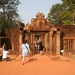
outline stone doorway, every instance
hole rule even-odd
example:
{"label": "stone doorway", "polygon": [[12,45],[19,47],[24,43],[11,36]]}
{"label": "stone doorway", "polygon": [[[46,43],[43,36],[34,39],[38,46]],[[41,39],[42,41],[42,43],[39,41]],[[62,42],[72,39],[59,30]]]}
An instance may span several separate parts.
{"label": "stone doorway", "polygon": [[35,31],[33,38],[34,38],[33,41],[33,51],[34,49],[33,53],[35,54],[39,53],[39,41],[41,40],[43,43],[44,45],[44,40],[45,40],[43,31],[42,33],[36,33]]}
{"label": "stone doorway", "polygon": [[59,28],[56,26],[52,25],[51,26],[49,21],[48,18],[45,18],[44,14],[39,12],[39,13],[36,14],[36,18],[32,18],[31,21],[30,25],[29,23],[27,24],[26,25],[23,29],[28,33],[26,33],[28,37],[28,40],[30,38],[29,44],[30,42],[30,47],[33,53],[35,54],[36,50],[35,49],[35,44],[34,46],[35,39],[37,41],[41,40],[43,43],[45,47],[45,52],[49,54],[47,55],[53,54],[60,55],[60,36],[61,32]]}

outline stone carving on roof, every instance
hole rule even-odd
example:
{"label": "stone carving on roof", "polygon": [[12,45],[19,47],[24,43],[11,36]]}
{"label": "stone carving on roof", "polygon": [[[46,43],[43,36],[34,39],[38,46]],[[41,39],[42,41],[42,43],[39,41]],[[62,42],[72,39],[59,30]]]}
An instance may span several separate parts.
{"label": "stone carving on roof", "polygon": [[28,22],[25,26],[24,29],[24,30],[37,31],[49,31],[49,27],[50,23],[47,17],[45,20],[45,17],[43,13],[38,12],[36,15],[36,18],[32,18],[31,21],[30,25]]}
{"label": "stone carving on roof", "polygon": [[24,24],[25,23],[18,22],[18,26],[20,30],[23,30]]}
{"label": "stone carving on roof", "polygon": [[39,29],[44,30],[49,29],[50,22],[49,21],[47,17],[45,20],[45,17],[43,13],[38,12],[36,15],[36,18],[32,18],[31,21],[31,30],[41,30]]}

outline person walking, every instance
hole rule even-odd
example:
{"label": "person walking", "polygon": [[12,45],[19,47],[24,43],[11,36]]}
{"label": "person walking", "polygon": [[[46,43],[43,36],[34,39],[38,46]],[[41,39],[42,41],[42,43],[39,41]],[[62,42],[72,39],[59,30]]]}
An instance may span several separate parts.
{"label": "person walking", "polygon": [[44,46],[41,40],[39,43],[39,49],[41,56],[43,54],[43,50]]}
{"label": "person walking", "polygon": [[[27,41],[26,39],[22,45],[22,64],[24,65],[26,57],[28,57],[28,56],[30,52],[29,43],[28,45]],[[27,63],[27,60],[26,61]]]}

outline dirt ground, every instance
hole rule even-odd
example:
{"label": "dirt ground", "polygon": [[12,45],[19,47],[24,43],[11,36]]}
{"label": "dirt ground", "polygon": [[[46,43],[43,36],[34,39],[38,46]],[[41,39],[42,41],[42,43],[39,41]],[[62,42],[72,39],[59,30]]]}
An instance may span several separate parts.
{"label": "dirt ground", "polygon": [[16,60],[15,58],[17,57],[13,55],[10,55],[11,61],[4,62],[6,61],[0,62],[0,75],[75,75],[75,61],[67,59],[63,57],[62,56],[60,60],[52,60],[51,57],[49,57],[45,55],[35,54],[37,55],[35,55],[32,57],[31,57],[30,61],[26,63],[23,65],[22,64],[21,60],[18,56]]}

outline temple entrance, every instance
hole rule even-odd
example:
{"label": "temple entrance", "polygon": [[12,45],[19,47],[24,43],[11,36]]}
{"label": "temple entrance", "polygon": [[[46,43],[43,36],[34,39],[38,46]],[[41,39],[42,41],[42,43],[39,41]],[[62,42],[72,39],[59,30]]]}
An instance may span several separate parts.
{"label": "temple entrance", "polygon": [[35,33],[34,38],[34,54],[39,53],[39,42],[41,35],[40,34],[36,35]]}
{"label": "temple entrance", "polygon": [[40,53],[39,52],[39,41],[42,41],[44,44],[44,38],[45,40],[43,32],[42,34],[38,34],[34,33],[33,39],[34,37],[33,42],[34,40],[33,44],[34,42],[33,46],[34,54]]}
{"label": "temple entrance", "polygon": [[60,36],[61,32],[60,29],[59,29],[55,26],[54,25],[50,25],[48,18],[45,18],[44,14],[39,12],[39,13],[36,14],[36,18],[32,18],[31,20],[31,24],[27,23],[29,24],[26,24],[25,28],[24,26],[24,30],[27,32],[25,33],[27,36],[28,41],[29,39],[30,47],[31,49],[33,54],[35,54],[39,52],[39,48],[38,44],[40,40],[43,42],[45,50],[45,53],[49,55],[51,54],[55,55],[53,54],[59,55],[60,53]]}

